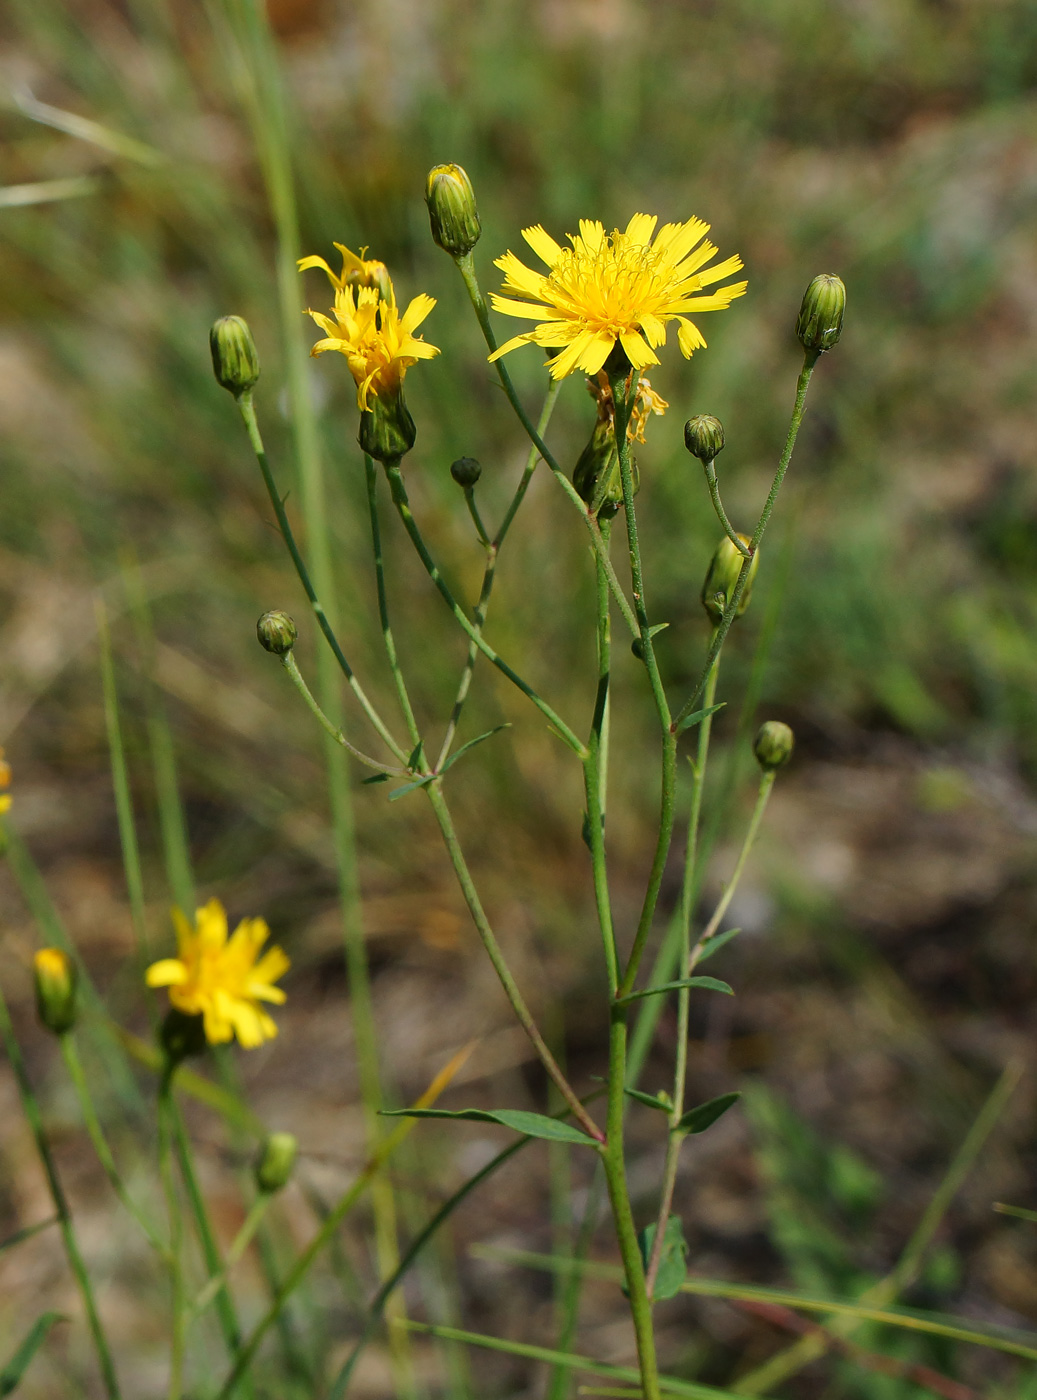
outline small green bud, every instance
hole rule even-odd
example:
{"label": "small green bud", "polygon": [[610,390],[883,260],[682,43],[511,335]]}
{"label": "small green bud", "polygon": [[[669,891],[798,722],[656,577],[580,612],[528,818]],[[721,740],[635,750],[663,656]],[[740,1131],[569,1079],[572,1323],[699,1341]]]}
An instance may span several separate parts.
{"label": "small green bud", "polygon": [[169,1062],[174,1065],[189,1057],[202,1054],[207,1047],[203,1014],[189,1014],[171,1007],[159,1028],[159,1040]]}
{"label": "small green bud", "polygon": [[369,399],[370,408],[361,413],[358,441],[363,451],[379,462],[397,461],[410,451],[416,439],[416,426],[403,398],[402,389],[394,392],[387,390]]}
{"label": "small green bud", "polygon": [[840,339],[846,299],[845,287],[840,277],[830,274],[822,274],[813,278],[805,293],[796,326],[796,334],[806,351],[817,355],[833,347]]}
{"label": "small green bud", "polygon": [[689,453],[705,463],[713,461],[724,448],[725,438],[723,426],[718,419],[710,415],[697,415],[686,422],[684,430],[685,445]]}
{"label": "small green bud", "polygon": [[[729,600],[733,596],[744,558],[729,538],[725,536],[715,550],[702,588],[701,601],[711,621],[716,625],[720,622]],[[749,605],[752,587],[759,562],[759,549],[753,555],[747,580],[739,604],[736,617],[741,617]],[[739,534],[738,538],[747,546],[751,543],[747,536]]]}
{"label": "small green bud", "polygon": [[[589,441],[577,462],[572,478],[576,491],[592,510],[606,518],[614,516],[623,502],[622,478],[613,425],[610,421],[599,419],[596,423]],[[630,462],[634,495],[638,492],[640,485],[639,471],[636,459],[631,455]]]}
{"label": "small green bud", "polygon": [[219,384],[237,397],[253,388],[260,375],[260,364],[258,352],[248,324],[239,316],[225,316],[216,321],[210,331],[210,347],[215,376]]}
{"label": "small green bud", "polygon": [[427,178],[425,197],[429,213],[432,236],[437,245],[456,258],[470,253],[480,237],[481,223],[471,182],[463,168],[455,164],[444,164],[433,167]]}
{"label": "small green bud", "polygon": [[482,469],[478,460],[472,457],[465,456],[455,460],[451,465],[450,472],[455,482],[464,489],[470,489],[474,487],[481,477]]}
{"label": "small green bud", "polygon": [[286,1132],[276,1132],[269,1135],[262,1145],[254,1170],[255,1180],[258,1190],[265,1194],[272,1194],[282,1189],[287,1183],[292,1173],[297,1153],[298,1144],[294,1135]]}
{"label": "small green bud", "polygon": [[267,651],[282,657],[291,651],[298,637],[297,627],[290,615],[281,610],[271,610],[261,616],[256,625],[257,636],[260,643]]}
{"label": "small green bud", "polygon": [[753,751],[759,765],[764,772],[773,772],[787,763],[793,752],[795,740],[793,731],[786,723],[771,720],[764,723],[760,728],[754,740]]}
{"label": "small green bud", "polygon": [[63,1035],[73,1027],[76,1017],[77,967],[62,950],[49,947],[39,950],[34,956],[34,973],[37,1011],[40,1022],[56,1035]]}

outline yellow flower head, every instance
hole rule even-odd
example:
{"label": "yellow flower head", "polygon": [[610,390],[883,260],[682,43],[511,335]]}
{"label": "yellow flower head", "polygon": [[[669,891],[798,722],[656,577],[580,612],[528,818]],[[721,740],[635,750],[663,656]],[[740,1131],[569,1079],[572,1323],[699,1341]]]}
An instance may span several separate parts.
{"label": "yellow flower head", "polygon": [[703,289],[738,271],[743,265],[737,254],[710,268],[704,267],[718,251],[714,243],[702,241],[710,226],[698,219],[664,225],[652,241],[658,218],[635,213],[624,230],[606,234],[601,222],[581,220],[579,236],[569,235],[571,247],[563,248],[539,225],[523,229],[523,237],[549,270],[546,275],[529,269],[510,251],[495,262],[506,276],[501,295],[491,296],[494,309],[505,314],[541,322],[531,330],[510,340],[489,357],[491,361],[528,342],[562,352],[547,362],[553,378],[559,379],[578,369],[595,376],[618,342],[637,371],[659,362],[654,350],[666,341],[666,322],[677,320],[679,347],[686,358],[707,343],[695,324],[683,315],[724,309],[748,287],[744,281],[699,296]]}
{"label": "yellow flower head", "polygon": [[413,334],[435,305],[435,300],[423,293],[413,299],[401,317],[396,304],[394,289],[383,263],[362,260],[343,246],[336,244],[343,256],[342,276],[334,274],[324,259],[315,256],[301,259],[299,269],[319,267],[325,271],[336,291],[332,317],[311,310],[307,312],[326,335],[311,348],[311,356],[334,350],[344,354],[357,386],[358,406],[362,412],[369,410],[369,396],[398,392],[407,369],[419,360],[433,358],[440,350]]}
{"label": "yellow flower head", "polygon": [[10,808],[12,800],[11,795],[5,790],[9,787],[11,780],[11,768],[4,758],[4,749],[0,746],[0,815]]}
{"label": "yellow flower head", "polygon": [[284,1003],[286,994],[273,984],[291,965],[280,947],[273,947],[257,960],[258,953],[270,934],[263,919],[244,919],[229,938],[226,912],[215,897],[197,911],[193,929],[179,909],[173,911],[178,946],[177,957],[154,962],[145,972],[148,987],[168,987],[171,1005],[187,1015],[203,1015],[206,1040],[212,1044],[228,1042],[235,1034],[243,1047],[252,1048],[277,1035],[277,1026],[259,1002]]}

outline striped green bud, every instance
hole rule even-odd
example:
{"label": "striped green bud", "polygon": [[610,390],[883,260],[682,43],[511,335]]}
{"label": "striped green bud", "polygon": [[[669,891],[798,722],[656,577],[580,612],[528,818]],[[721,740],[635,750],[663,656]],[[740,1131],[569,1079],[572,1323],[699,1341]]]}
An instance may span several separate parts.
{"label": "striped green bud", "polygon": [[287,655],[293,648],[298,636],[297,627],[290,615],[281,610],[272,610],[263,614],[258,621],[256,627],[258,640],[267,651],[279,656]]}
{"label": "striped green bud", "polygon": [[786,723],[771,720],[764,723],[760,728],[754,741],[753,749],[757,762],[765,773],[774,772],[788,762],[792,755],[795,741],[792,729]]}
{"label": "striped green bud", "polygon": [[[713,625],[719,624],[730,600],[733,596],[745,558],[726,535],[715,550],[702,588],[701,601]],[[739,602],[736,617],[741,617],[749,605],[753,583],[758,567],[760,554],[758,548],[753,554],[746,583]],[[750,543],[749,537],[739,534],[738,538],[747,547]]]}
{"label": "striped green bud", "polygon": [[254,387],[260,375],[260,364],[258,352],[248,324],[240,316],[225,316],[216,321],[210,331],[210,348],[215,376],[220,385],[238,397]]}
{"label": "striped green bud", "polygon": [[282,1189],[287,1183],[293,1171],[298,1147],[296,1138],[288,1132],[276,1132],[269,1135],[264,1142],[255,1165],[255,1181],[260,1193],[272,1194]]}
{"label": "striped green bud", "polygon": [[684,431],[685,444],[688,452],[705,463],[713,461],[724,448],[725,438],[723,426],[718,419],[710,415],[697,415],[687,421]]}
{"label": "striped green bud", "polygon": [[481,223],[471,182],[463,168],[455,164],[444,164],[433,167],[427,178],[425,198],[429,213],[432,236],[437,245],[456,258],[470,253],[480,237]]}
{"label": "striped green bud", "polygon": [[830,274],[822,274],[813,278],[805,293],[796,326],[796,333],[806,352],[817,355],[832,348],[840,338],[846,299],[845,287],[840,277]]}

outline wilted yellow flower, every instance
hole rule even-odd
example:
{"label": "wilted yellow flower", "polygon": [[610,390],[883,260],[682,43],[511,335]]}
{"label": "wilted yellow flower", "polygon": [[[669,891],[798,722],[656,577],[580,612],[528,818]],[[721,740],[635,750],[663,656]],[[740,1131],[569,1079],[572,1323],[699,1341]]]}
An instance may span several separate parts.
{"label": "wilted yellow flower", "polygon": [[[662,416],[670,405],[652,386],[647,376],[639,376],[635,399],[627,426],[627,437],[630,442],[646,443],[645,428],[650,414]],[[606,422],[614,426],[615,410],[611,387],[606,372],[600,369],[595,377],[586,379],[588,390],[596,403],[599,423]]]}
{"label": "wilted yellow flower", "polygon": [[635,213],[625,229],[606,234],[601,222],[581,220],[579,236],[568,235],[572,246],[564,249],[539,225],[523,229],[523,237],[549,270],[546,275],[529,269],[510,251],[495,263],[506,275],[501,295],[493,294],[492,305],[497,312],[541,322],[531,330],[508,341],[489,357],[491,361],[528,342],[563,352],[547,362],[553,378],[559,379],[578,369],[595,376],[617,344],[621,345],[635,370],[660,362],[653,350],[666,342],[666,322],[677,320],[679,347],[686,358],[707,343],[695,324],[683,315],[724,309],[747,288],[747,282],[734,283],[713,293],[698,295],[703,289],[738,271],[743,265],[737,254],[708,269],[704,266],[719,251],[713,243],[702,241],[710,226],[697,218],[664,225],[653,239],[657,217]]}
{"label": "wilted yellow flower", "polygon": [[0,815],[10,808],[12,800],[11,795],[5,790],[9,787],[11,780],[11,772],[10,765],[4,760],[4,749],[0,746]]}
{"label": "wilted yellow flower", "polygon": [[284,1003],[286,993],[272,985],[291,965],[281,947],[273,946],[257,961],[257,955],[270,934],[263,919],[243,919],[229,939],[226,913],[220,901],[214,898],[197,911],[193,929],[179,909],[173,911],[178,947],[177,957],[154,962],[145,972],[148,987],[168,987],[171,1005],[187,1015],[203,1015],[206,1040],[213,1045],[231,1040],[235,1034],[243,1047],[252,1048],[277,1035],[277,1025],[258,1003]]}
{"label": "wilted yellow flower", "polygon": [[369,396],[398,392],[407,369],[419,360],[433,358],[440,350],[413,334],[435,305],[435,299],[423,293],[413,299],[401,317],[397,307],[392,283],[383,264],[359,258],[341,245],[335,244],[343,254],[343,273],[337,277],[322,257],[310,257],[300,260],[300,270],[318,266],[325,271],[336,291],[332,317],[309,309],[308,314],[327,335],[310,349],[313,357],[332,350],[344,354],[357,386],[358,406],[362,412],[369,410]]}

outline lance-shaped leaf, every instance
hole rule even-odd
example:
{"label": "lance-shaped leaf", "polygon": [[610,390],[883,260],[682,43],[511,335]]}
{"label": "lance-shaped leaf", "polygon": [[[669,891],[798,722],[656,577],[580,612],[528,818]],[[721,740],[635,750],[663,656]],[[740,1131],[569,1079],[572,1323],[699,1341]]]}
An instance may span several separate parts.
{"label": "lance-shaped leaf", "polygon": [[638,990],[616,1000],[618,1005],[623,1005],[635,1000],[684,988],[694,988],[715,991],[733,995],[733,990],[729,984],[721,980],[706,976],[699,976],[667,982]]}
{"label": "lance-shaped leaf", "polygon": [[624,1092],[629,1097],[649,1107],[668,1113],[673,1106],[670,1096],[662,1090],[659,1095],[654,1096],[632,1087],[626,1087]]}
{"label": "lance-shaped leaf", "polygon": [[705,1131],[736,1103],[740,1097],[739,1092],[730,1092],[707,1101],[691,1109],[684,1114],[677,1125],[677,1131],[689,1134],[696,1134]]}
{"label": "lance-shaped leaf", "polygon": [[383,1116],[401,1116],[419,1118],[433,1118],[488,1122],[496,1123],[528,1136],[554,1141],[597,1146],[592,1138],[571,1124],[540,1114],[519,1110],[492,1110],[470,1109],[451,1111],[435,1109],[399,1109],[395,1110],[382,1110]]}
{"label": "lance-shaped leaf", "polygon": [[10,1395],[19,1384],[25,1372],[54,1324],[59,1321],[67,1320],[63,1314],[55,1311],[48,1311],[41,1315],[34,1323],[17,1349],[0,1374],[0,1396]]}
{"label": "lance-shaped leaf", "polygon": [[696,962],[700,964],[719,950],[734,938],[742,932],[741,928],[734,928],[716,934],[703,945]]}
{"label": "lance-shaped leaf", "polygon": [[706,718],[714,714],[726,705],[726,702],[720,702],[711,706],[697,710],[686,716],[679,724],[677,728],[677,734],[682,733],[694,726],[699,724]]}

